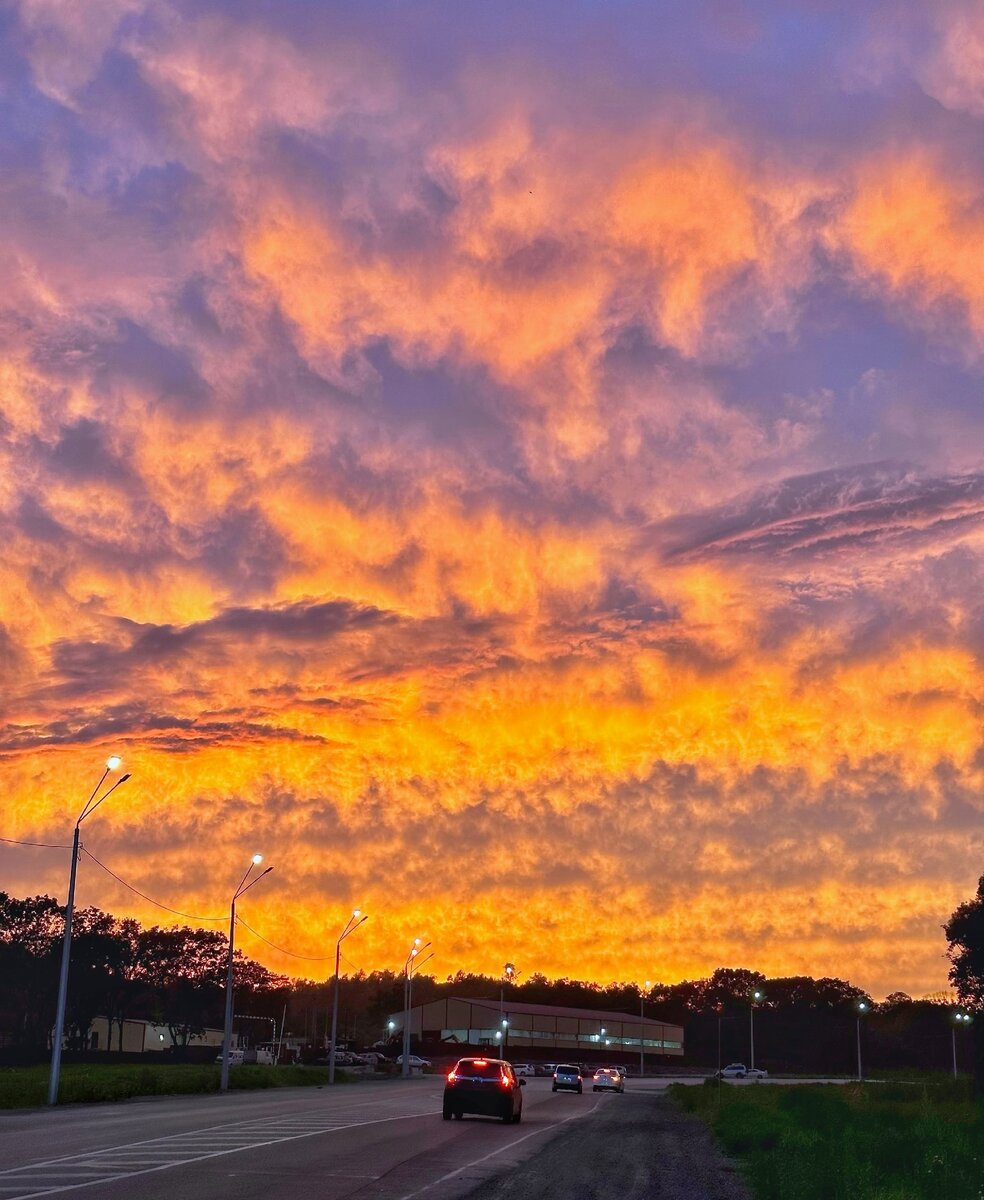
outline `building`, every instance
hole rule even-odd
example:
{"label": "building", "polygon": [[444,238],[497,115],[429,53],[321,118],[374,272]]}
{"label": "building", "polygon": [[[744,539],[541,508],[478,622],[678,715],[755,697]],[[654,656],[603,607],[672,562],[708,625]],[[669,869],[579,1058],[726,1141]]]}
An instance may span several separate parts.
{"label": "building", "polygon": [[[432,1046],[440,1042],[454,1048],[508,1047],[510,1057],[540,1059],[594,1051],[622,1057],[631,1054],[638,1056],[641,1048],[647,1055],[683,1056],[683,1027],[662,1020],[625,1013],[523,1003],[506,998],[500,1011],[499,1001],[451,997],[414,1007],[410,1014],[410,1038]],[[404,1015],[401,1011],[390,1016],[391,1028],[396,1035],[402,1030]]]}
{"label": "building", "polygon": [[[137,1053],[168,1050],[174,1045],[168,1026],[155,1024],[146,1020],[128,1019],[123,1021],[122,1048],[120,1042],[120,1023],[114,1019],[111,1027],[107,1017],[99,1016],[92,1021],[88,1031],[87,1048],[91,1050],[104,1050]],[[188,1040],[189,1046],[216,1046],[221,1048],[223,1037],[223,1029],[207,1028],[199,1035],[192,1035]],[[235,1033],[232,1042],[233,1049],[238,1045]]]}

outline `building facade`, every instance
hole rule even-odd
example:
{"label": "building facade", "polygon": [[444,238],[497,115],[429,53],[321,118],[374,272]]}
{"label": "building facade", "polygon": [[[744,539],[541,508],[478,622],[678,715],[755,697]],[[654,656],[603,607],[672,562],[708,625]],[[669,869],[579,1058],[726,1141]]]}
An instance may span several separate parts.
{"label": "building facade", "polygon": [[[434,1001],[414,1008],[410,1012],[410,1037],[426,1044],[445,1043],[450,1047],[507,1048],[513,1058],[544,1057],[531,1052],[552,1051],[570,1056],[574,1052],[606,1051],[610,1054],[640,1054],[682,1056],[684,1052],[683,1028],[679,1025],[652,1018],[624,1013],[522,1003],[505,999],[501,1008],[498,1000],[479,1000],[453,997]],[[400,1012],[390,1015],[391,1028],[396,1032],[402,1031],[404,1014]]]}
{"label": "building facade", "polygon": [[[170,1050],[174,1044],[168,1026],[137,1019],[123,1020],[122,1041],[121,1047],[120,1022],[114,1020],[111,1024],[106,1017],[100,1016],[94,1019],[89,1028],[86,1045],[88,1049],[135,1053]],[[188,1039],[188,1046],[215,1046],[222,1048],[223,1030],[214,1028],[206,1028],[201,1034],[193,1035]],[[234,1033],[231,1048],[236,1048],[239,1042]]]}

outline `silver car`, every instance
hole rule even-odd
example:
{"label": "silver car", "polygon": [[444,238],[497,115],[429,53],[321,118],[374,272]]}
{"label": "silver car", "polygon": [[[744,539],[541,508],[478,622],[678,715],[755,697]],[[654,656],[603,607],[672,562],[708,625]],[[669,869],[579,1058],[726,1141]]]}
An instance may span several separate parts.
{"label": "silver car", "polygon": [[556,1067],[553,1076],[552,1091],[565,1090],[575,1091],[581,1095],[583,1088],[583,1077],[578,1066],[570,1064],[561,1064]]}
{"label": "silver car", "polygon": [[596,1071],[592,1078],[592,1088],[593,1092],[610,1091],[624,1093],[624,1079],[620,1072],[616,1069],[603,1068]]}

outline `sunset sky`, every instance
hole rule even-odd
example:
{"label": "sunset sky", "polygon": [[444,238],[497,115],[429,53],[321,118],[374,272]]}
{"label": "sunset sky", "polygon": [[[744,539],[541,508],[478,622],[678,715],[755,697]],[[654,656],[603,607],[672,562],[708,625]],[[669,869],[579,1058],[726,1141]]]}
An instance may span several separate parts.
{"label": "sunset sky", "polygon": [[[941,925],[984,870],[984,407],[984,7],[972,2],[453,0],[13,0],[0,20],[0,836],[64,844],[109,752],[121,754],[133,777],[83,826],[85,846],[134,887],[186,913],[220,916],[254,849],[276,868],[240,908],[250,926],[297,955],[326,956],[353,905],[372,915],[345,947],[354,967],[398,969],[415,934],[433,941],[433,972],[518,970],[599,980],[680,980],[727,966],[844,977],[876,994],[936,991],[947,981]],[[0,845],[0,890],[66,896],[67,852]],[[83,859],[77,900],[149,922],[172,920]],[[242,930],[239,946],[274,969],[322,978],[329,965],[285,957]]]}

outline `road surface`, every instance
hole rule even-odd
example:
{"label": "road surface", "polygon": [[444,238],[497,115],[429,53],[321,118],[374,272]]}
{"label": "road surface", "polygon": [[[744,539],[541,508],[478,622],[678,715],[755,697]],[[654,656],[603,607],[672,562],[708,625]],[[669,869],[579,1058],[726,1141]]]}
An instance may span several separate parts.
{"label": "road surface", "polygon": [[515,1127],[480,1117],[445,1123],[440,1116],[443,1076],[328,1087],[166,1098],[0,1114],[0,1200],[20,1200],[49,1195],[82,1200],[174,1200],[391,1200],[453,1200],[538,1154],[553,1139],[573,1129],[611,1141],[621,1136],[621,1113],[631,1118],[636,1137],[655,1113],[670,1111],[656,1095],[670,1080],[629,1080],[627,1095],[551,1093],[549,1078],[526,1081],[523,1124]]}

